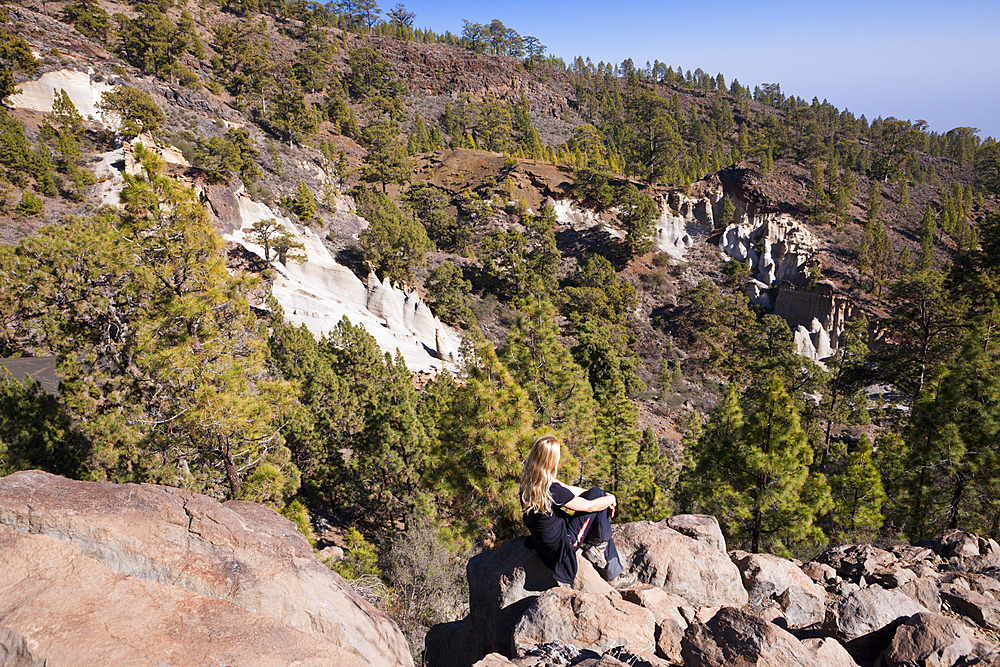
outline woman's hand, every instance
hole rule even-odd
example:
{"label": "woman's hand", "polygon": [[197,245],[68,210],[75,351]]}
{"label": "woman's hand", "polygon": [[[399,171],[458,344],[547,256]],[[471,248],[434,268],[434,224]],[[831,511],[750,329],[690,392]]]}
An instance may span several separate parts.
{"label": "woman's hand", "polygon": [[615,514],[616,510],[617,503],[617,499],[615,495],[610,493],[605,497],[610,498],[610,503],[608,507],[609,509],[609,518],[613,518]]}

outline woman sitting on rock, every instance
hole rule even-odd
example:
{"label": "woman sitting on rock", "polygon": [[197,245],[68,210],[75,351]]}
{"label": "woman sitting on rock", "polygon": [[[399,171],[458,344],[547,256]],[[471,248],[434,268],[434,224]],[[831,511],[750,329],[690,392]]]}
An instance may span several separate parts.
{"label": "woman sitting on rock", "polygon": [[530,542],[542,561],[553,571],[554,577],[560,586],[572,587],[577,571],[576,549],[584,547],[583,556],[594,565],[600,574],[616,588],[622,588],[635,583],[635,575],[625,575],[612,539],[611,518],[614,514],[617,502],[616,497],[597,488],[587,490],[560,482],[555,479],[561,453],[560,444],[554,435],[545,435],[536,439],[525,462],[520,489],[524,521],[530,532]]}

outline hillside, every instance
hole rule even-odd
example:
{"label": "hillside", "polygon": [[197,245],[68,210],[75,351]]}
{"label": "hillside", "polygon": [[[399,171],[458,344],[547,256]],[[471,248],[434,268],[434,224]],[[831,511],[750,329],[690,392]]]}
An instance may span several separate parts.
{"label": "hillside", "polygon": [[[206,3],[202,6],[77,0],[2,5],[0,151],[0,357],[52,358],[63,383],[53,397],[29,382],[0,382],[0,474],[35,468],[78,479],[167,484],[219,498],[267,503],[316,533],[319,547],[346,550],[339,572],[358,582],[370,574],[399,589],[406,577],[396,557],[407,540],[424,540],[432,560],[451,574],[471,552],[502,544],[521,530],[518,484],[524,457],[535,436],[552,431],[564,442],[561,475],[575,485],[604,487],[620,497],[623,521],[657,520],[676,513],[716,514],[731,546],[810,558],[829,542],[872,541],[886,547],[959,529],[997,537],[995,424],[999,423],[996,326],[1000,148],[961,127],[943,135],[895,118],[859,119],[824,102],[787,97],[776,84],[749,87],[701,71],[559,60],[526,37],[470,24],[462,36],[413,29],[402,14],[385,23],[347,5]],[[462,603],[416,596],[390,610],[416,645],[434,622],[455,620]]]}

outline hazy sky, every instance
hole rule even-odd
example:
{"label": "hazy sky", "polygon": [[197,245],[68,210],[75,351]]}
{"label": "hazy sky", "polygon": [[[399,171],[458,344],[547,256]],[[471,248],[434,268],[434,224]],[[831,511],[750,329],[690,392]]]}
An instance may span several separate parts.
{"label": "hazy sky", "polygon": [[[649,0],[563,0],[509,1],[403,0],[408,10],[416,14],[415,26],[460,34],[464,20],[486,24],[496,18],[522,35],[536,36],[552,53],[570,63],[576,55],[616,64],[630,57],[638,68],[657,59],[673,67],[724,75],[728,85],[734,77],[751,89],[762,83],[780,83],[783,93],[811,101],[815,96],[858,116],[926,120],[931,130],[941,133],[962,125],[981,129],[980,136],[1000,138],[1000,0],[901,1],[861,0],[680,0],[662,3]],[[381,8],[387,12],[396,1],[382,0]]]}

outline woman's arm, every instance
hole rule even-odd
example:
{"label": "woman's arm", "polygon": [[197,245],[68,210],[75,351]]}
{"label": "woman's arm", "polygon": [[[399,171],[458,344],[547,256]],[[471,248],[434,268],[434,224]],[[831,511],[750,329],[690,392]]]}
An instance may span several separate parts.
{"label": "woman's arm", "polygon": [[[563,505],[564,508],[577,512],[597,512],[610,507],[610,514],[613,518],[618,499],[611,493],[593,500],[589,500],[577,494],[571,501]],[[576,487],[566,487],[574,490],[576,494]],[[580,489],[581,493],[584,490]]]}

